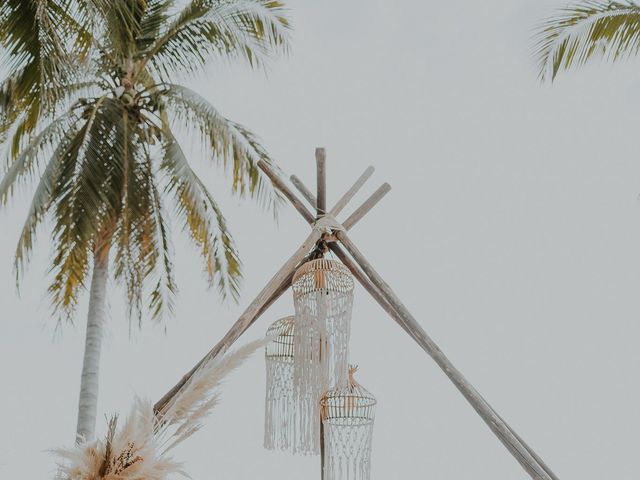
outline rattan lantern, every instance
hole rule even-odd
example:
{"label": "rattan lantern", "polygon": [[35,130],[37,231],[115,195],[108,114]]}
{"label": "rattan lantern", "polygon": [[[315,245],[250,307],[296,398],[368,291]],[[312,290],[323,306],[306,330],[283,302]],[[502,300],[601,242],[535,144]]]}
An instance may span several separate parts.
{"label": "rattan lantern", "polygon": [[299,411],[298,423],[296,427],[293,449],[295,453],[318,454],[320,449],[320,431],[319,400],[324,392],[340,384],[346,384],[348,369],[348,349],[354,282],[350,273],[344,265],[336,261],[320,258],[306,263],[297,270],[293,278],[296,341],[294,345],[294,384],[297,407]]}
{"label": "rattan lantern", "polygon": [[296,412],[294,401],[293,373],[294,369],[294,337],[295,325],[293,315],[279,319],[267,329],[267,336],[274,339],[265,346],[266,380],[265,411],[264,448],[271,450],[286,450],[291,448],[292,444]]}
{"label": "rattan lantern", "polygon": [[320,399],[321,415],[324,434],[324,459],[323,480],[366,480],[370,479],[372,436],[376,402],[375,397],[363,387],[357,383],[353,377],[356,367],[350,369],[348,384],[329,391]]}

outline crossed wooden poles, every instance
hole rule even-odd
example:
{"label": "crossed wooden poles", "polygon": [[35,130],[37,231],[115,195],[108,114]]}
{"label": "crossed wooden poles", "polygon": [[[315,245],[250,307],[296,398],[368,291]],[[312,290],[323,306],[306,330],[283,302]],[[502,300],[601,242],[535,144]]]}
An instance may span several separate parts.
{"label": "crossed wooden poles", "polygon": [[558,478],[542,460],[487,402],[450,361],[420,325],[397,296],[351,240],[347,232],[389,192],[390,186],[386,183],[377,189],[354,213],[341,223],[335,218],[362,187],[374,171],[373,167],[367,168],[350,189],[342,196],[331,210],[327,211],[326,202],[326,157],[324,148],[317,148],[316,152],[317,176],[317,197],[295,176],[290,177],[291,182],[315,210],[315,215],[311,212],[270,165],[260,160],[258,165],[271,180],[273,184],[290,202],[311,226],[311,233],[297,250],[276,273],[225,335],[192,370],[187,373],[153,408],[160,419],[172,400],[187,383],[200,366],[210,359],[224,353],[291,285],[293,276],[298,267],[313,257],[319,249],[329,248],[333,252],[380,305],[439,366],[508,450],[534,480],[558,480]]}

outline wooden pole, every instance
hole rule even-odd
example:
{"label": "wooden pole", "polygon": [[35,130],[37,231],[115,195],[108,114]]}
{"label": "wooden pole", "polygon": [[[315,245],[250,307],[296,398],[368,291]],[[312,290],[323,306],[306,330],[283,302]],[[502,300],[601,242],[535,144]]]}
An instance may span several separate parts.
{"label": "wooden pole", "polygon": [[296,188],[309,203],[313,207],[314,211],[317,207],[317,202],[316,198],[312,193],[296,175],[291,175],[290,180]]}
{"label": "wooden pole", "polygon": [[324,426],[322,418],[322,415],[320,415],[320,466],[321,480],[324,480],[325,462],[325,451],[324,430]]}
{"label": "wooden pole", "polygon": [[335,231],[336,237],[349,253],[394,310],[394,318],[409,334],[436,362],[494,433],[533,479],[538,480],[554,480],[555,476],[546,471],[550,469],[531,454],[530,449],[511,429],[444,354],[437,345],[428,335],[388,285],[380,276],[349,238],[346,231]]}
{"label": "wooden pole", "polygon": [[278,188],[283,194],[292,204],[308,223],[314,223],[315,217],[307,209],[304,205],[277,174],[274,170],[272,170],[268,164],[262,160],[258,161],[258,166],[270,179],[276,188]]}
{"label": "wooden pole", "polygon": [[170,390],[154,405],[154,411],[157,417],[161,418],[166,408],[198,369],[202,365],[209,360],[227,351],[230,347],[257,319],[267,308],[289,288],[293,275],[298,267],[313,248],[324,233],[322,229],[314,227],[308,237],[298,249],[276,273],[242,314],[220,341]]}
{"label": "wooden pole", "polygon": [[336,216],[341,212],[348,203],[357,193],[371,176],[375,170],[373,166],[369,166],[357,180],[354,184],[338,201],[330,211],[331,215]]}
{"label": "wooden pole", "polygon": [[[340,260],[351,272],[363,287],[398,324],[403,329],[413,338],[413,333],[406,322],[401,321],[398,313],[381,292],[362,271],[354,261],[338,244],[333,242],[328,245]],[[559,480],[558,478],[535,452],[522,439],[500,416],[500,418],[505,424],[521,444],[547,473],[552,480]],[[499,414],[492,409],[496,416]]]}
{"label": "wooden pole", "polygon": [[321,216],[327,213],[326,200],[326,153],[324,148],[316,148],[315,154],[317,170],[317,215]]}
{"label": "wooden pole", "polygon": [[[326,214],[327,210],[326,201],[326,153],[324,148],[316,148],[315,154],[317,170],[317,186],[316,207],[317,217],[319,218]],[[325,469],[324,458],[325,448],[323,427],[321,417],[320,419],[320,438],[321,466],[320,470],[321,480],[324,480],[324,467]]]}
{"label": "wooden pole", "polygon": [[[406,322],[400,321],[399,314],[387,300],[380,290],[377,288],[352,259],[337,243],[331,242],[329,247],[345,266],[350,270],[354,277],[362,286],[397,323],[413,338],[412,332]],[[509,427],[504,420],[500,417],[515,437],[527,450],[539,465],[542,467],[552,480],[559,480],[557,477],[537,454],[520,438],[518,434]],[[499,415],[493,409],[494,415]]]}
{"label": "wooden pole", "polygon": [[343,227],[348,230],[365,215],[391,190],[391,186],[387,183],[384,183],[357,209],[342,223]]}
{"label": "wooden pole", "polygon": [[[391,317],[395,319],[396,313],[392,305],[387,301],[378,288],[374,285],[353,260],[340,246],[338,242],[332,242],[328,244],[330,249],[338,258],[350,271],[354,277],[363,287],[378,303]],[[406,330],[405,325],[399,325],[402,327]]]}
{"label": "wooden pole", "polygon": [[[329,247],[350,270],[354,276],[390,316],[431,356],[452,381],[500,440],[533,479],[548,480],[558,480],[558,478],[540,458],[494,410],[455,367],[422,328],[390,288],[382,279],[350,240],[345,231],[335,231],[335,237],[343,243],[356,262],[355,262],[334,242],[329,243]],[[391,188],[383,185],[359,208],[363,213],[354,217],[356,221],[369,211]],[[282,181],[275,185],[288,197],[296,197]],[[308,215],[302,215],[307,219]],[[385,285],[386,289],[380,287]]]}
{"label": "wooden pole", "polygon": [[520,443],[524,446],[531,455],[545,471],[553,480],[560,480],[550,468],[524,440],[510,427],[498,413],[493,410],[494,412],[507,426]]}

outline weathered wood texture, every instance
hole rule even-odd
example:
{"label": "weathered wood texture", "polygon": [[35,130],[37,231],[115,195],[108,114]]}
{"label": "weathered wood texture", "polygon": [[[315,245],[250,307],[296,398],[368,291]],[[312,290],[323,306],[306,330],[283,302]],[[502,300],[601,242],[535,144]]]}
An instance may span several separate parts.
{"label": "weathered wood texture", "polygon": [[494,433],[533,479],[538,480],[558,480],[550,470],[537,456],[532,455],[531,450],[513,431],[443,353],[437,345],[428,335],[405,306],[350,239],[345,231],[336,231],[335,235],[363,271],[380,291],[385,300],[394,308],[392,316],[409,334],[436,362]]}
{"label": "weathered wood texture", "polygon": [[[336,243],[330,243],[329,247],[345,266],[350,270],[354,277],[363,287],[379,304],[408,334],[414,338],[412,331],[409,324],[399,319],[399,314],[387,300],[382,293],[361,270],[349,255]],[[499,417],[500,419],[514,436],[545,471],[552,480],[559,480],[558,478],[543,461],[521,438],[492,408],[495,415]]]}
{"label": "weathered wood texture", "polygon": [[313,194],[296,175],[291,175],[290,180],[292,183],[307,201],[310,205],[315,211],[317,204],[317,199]]}
{"label": "weathered wood texture", "polygon": [[315,216],[308,211],[304,205],[288,187],[280,177],[267,163],[262,160],[258,161],[258,167],[268,176],[276,188],[278,188],[297,210],[305,219],[309,223],[313,223]]}
{"label": "weathered wood texture", "polygon": [[[346,221],[343,226],[346,231],[338,230],[334,232],[335,237],[341,242],[354,259],[350,257],[335,243],[329,243],[329,247],[350,270],[354,276],[392,318],[432,357],[508,450],[534,480],[558,480],[558,478],[540,458],[494,410],[479,393],[454,366],[406,308],[391,289],[352,242],[346,232],[347,228]],[[391,189],[386,183],[381,187],[358,209],[361,213],[354,212],[350,227],[365,214]],[[280,182],[277,188],[283,188],[282,192],[286,197],[295,196],[284,183]],[[304,218],[308,220],[309,212],[305,215],[301,212]]]}
{"label": "weathered wood texture", "polygon": [[327,211],[326,202],[326,153],[324,148],[316,148],[315,154],[317,170],[317,200],[316,204],[318,216],[324,215]]}
{"label": "weathered wood texture", "polygon": [[267,308],[289,288],[294,273],[316,244],[323,234],[322,230],[318,228],[313,228],[311,233],[299,248],[276,273],[242,314],[226,334],[200,361],[196,366],[183,376],[181,380],[154,405],[154,413],[160,418],[171,401],[180,391],[198,369],[202,365],[208,360],[226,352],[231,345],[248,329]]}
{"label": "weathered wood texture", "polygon": [[348,203],[357,193],[371,176],[375,170],[373,166],[369,166],[357,180],[354,184],[336,203],[333,207],[330,212],[331,215],[336,216],[341,212]]}
{"label": "weathered wood texture", "polygon": [[[399,314],[387,300],[383,293],[371,281],[362,271],[350,256],[336,243],[330,243],[329,247],[345,266],[350,270],[354,277],[362,286],[395,321],[415,340],[414,334],[409,323],[401,320]],[[492,409],[493,413],[501,420],[513,435],[529,453],[552,480],[559,480],[558,478],[542,460],[519,436],[516,432],[512,430],[496,412]],[[535,478],[547,478],[545,477],[532,477]]]}
{"label": "weathered wood texture", "polygon": [[388,183],[384,183],[359,207],[342,223],[343,227],[348,230],[374,207],[391,189],[391,187]]}

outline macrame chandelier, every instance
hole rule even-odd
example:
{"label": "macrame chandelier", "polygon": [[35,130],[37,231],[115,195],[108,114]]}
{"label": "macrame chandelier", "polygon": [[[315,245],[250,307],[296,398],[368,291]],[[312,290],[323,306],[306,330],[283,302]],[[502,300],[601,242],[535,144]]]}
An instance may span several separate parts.
{"label": "macrame chandelier", "polygon": [[292,287],[294,295],[296,340],[294,344],[294,371],[293,382],[298,415],[294,432],[293,453],[314,454],[320,453],[320,427],[319,402],[322,394],[331,388],[347,383],[348,363],[348,349],[354,282],[350,273],[344,265],[335,261],[321,258],[304,263],[294,274]]}
{"label": "macrame chandelier", "polygon": [[271,450],[287,450],[292,447],[293,429],[297,413],[294,403],[294,388],[293,383],[294,361],[294,337],[295,325],[293,316],[288,316],[273,323],[267,330],[267,336],[274,339],[265,346],[266,380],[265,413],[264,448]]}
{"label": "macrame chandelier", "polygon": [[353,377],[356,368],[350,368],[348,384],[329,391],[320,400],[321,416],[324,435],[324,459],[323,480],[366,480],[370,479],[371,459],[371,449],[376,400],[374,396],[363,387],[357,383]]}

